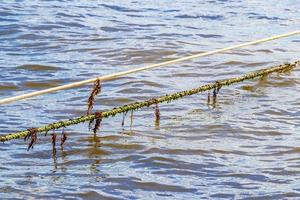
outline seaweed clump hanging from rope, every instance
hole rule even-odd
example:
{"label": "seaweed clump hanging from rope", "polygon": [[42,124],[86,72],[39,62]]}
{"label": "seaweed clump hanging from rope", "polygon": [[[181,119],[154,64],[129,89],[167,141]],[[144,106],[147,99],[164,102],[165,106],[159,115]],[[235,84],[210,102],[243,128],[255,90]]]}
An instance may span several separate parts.
{"label": "seaweed clump hanging from rope", "polygon": [[213,92],[213,106],[215,107],[217,100],[217,96],[222,86],[218,80],[217,82],[216,80],[215,85]]}
{"label": "seaweed clump hanging from rope", "polygon": [[30,136],[31,140],[28,146],[27,151],[30,151],[28,150],[33,149],[35,143],[36,145],[37,141],[37,132],[38,132],[37,128],[32,128],[28,129],[29,132],[27,136],[24,137],[24,141],[26,141]]}
{"label": "seaweed clump hanging from rope", "polygon": [[96,112],[95,115],[95,121],[96,119],[95,123],[95,127],[94,125],[93,132],[95,136],[96,134],[99,129],[101,125],[102,119],[102,112]]}
{"label": "seaweed clump hanging from rope", "polygon": [[97,81],[95,81],[93,89],[88,99],[88,104],[87,115],[91,114],[95,101],[96,97],[101,91],[101,83],[99,78],[97,79],[95,80]]}
{"label": "seaweed clump hanging from rope", "polygon": [[155,121],[157,125],[160,121],[160,112],[158,102],[155,104]]}

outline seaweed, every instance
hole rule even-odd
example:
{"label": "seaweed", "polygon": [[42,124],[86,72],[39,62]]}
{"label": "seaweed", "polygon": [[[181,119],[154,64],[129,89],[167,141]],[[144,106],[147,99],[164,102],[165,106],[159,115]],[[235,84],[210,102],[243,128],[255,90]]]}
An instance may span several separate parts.
{"label": "seaweed", "polygon": [[217,95],[219,92],[222,86],[222,85],[218,80],[217,82],[216,80],[215,85],[213,92],[213,103],[212,103],[214,107],[217,101]]}
{"label": "seaweed", "polygon": [[129,111],[127,111],[123,113],[122,124],[121,123],[122,127],[123,127],[125,123],[125,119],[128,112]]}
{"label": "seaweed", "polygon": [[92,91],[88,99],[88,104],[87,115],[91,114],[95,101],[96,96],[101,92],[101,83],[99,78],[97,78],[94,84],[93,90]]}
{"label": "seaweed", "polygon": [[156,122],[159,122],[160,120],[160,112],[159,107],[157,102],[155,105],[155,112]]}
{"label": "seaweed", "polygon": [[210,105],[210,100],[211,102],[210,97],[210,92],[208,92],[207,103],[207,105]]}
{"label": "seaweed", "polygon": [[52,136],[51,140],[52,142],[52,146],[54,150],[56,146],[56,141],[57,135],[53,129],[53,133],[51,134]]}
{"label": "seaweed", "polygon": [[96,135],[96,134],[99,129],[101,125],[102,119],[102,112],[96,112],[95,115],[95,121],[96,119],[95,125],[93,129],[94,135]]}
{"label": "seaweed", "polygon": [[34,145],[35,143],[36,145],[37,139],[37,135],[38,129],[36,128],[32,128],[28,129],[29,132],[28,137],[31,137],[31,140],[28,146],[27,151],[30,151],[28,150],[33,149]]}
{"label": "seaweed", "polygon": [[64,127],[62,130],[61,142],[61,146],[63,149],[63,146],[67,139],[67,132],[66,134]]}

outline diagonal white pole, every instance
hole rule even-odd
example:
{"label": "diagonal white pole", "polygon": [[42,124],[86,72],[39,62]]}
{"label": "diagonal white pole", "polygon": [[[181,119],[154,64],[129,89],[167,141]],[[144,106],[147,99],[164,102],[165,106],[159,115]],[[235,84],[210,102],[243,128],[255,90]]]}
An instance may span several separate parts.
{"label": "diagonal white pole", "polygon": [[19,100],[26,99],[32,97],[54,92],[67,89],[79,87],[95,81],[99,78],[102,82],[111,80],[116,79],[125,75],[131,74],[136,72],[143,71],[154,68],[163,67],[172,64],[196,58],[203,57],[219,53],[225,52],[231,50],[248,46],[262,43],[290,36],[300,34],[300,30],[291,32],[285,34],[277,35],[270,37],[253,41],[240,44],[224,48],[196,54],[176,59],[146,66],[126,71],[114,73],[112,74],[103,76],[72,83],[60,86],[50,88],[21,95],[7,98],[3,99],[0,100],[0,105],[14,102]]}

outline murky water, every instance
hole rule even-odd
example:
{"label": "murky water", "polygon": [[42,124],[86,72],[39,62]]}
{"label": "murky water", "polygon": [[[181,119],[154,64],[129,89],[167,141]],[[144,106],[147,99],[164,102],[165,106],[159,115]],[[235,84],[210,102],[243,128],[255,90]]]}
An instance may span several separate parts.
{"label": "murky water", "polygon": [[[122,115],[103,121],[101,131],[96,139],[88,130],[86,123],[66,128],[69,137],[62,151],[58,146],[56,157],[52,157],[51,137],[41,137],[32,151],[27,152],[27,143],[22,140],[11,141],[0,145],[0,198],[97,199],[199,199],[223,198],[228,199],[254,198],[287,199],[300,198],[300,135],[300,67],[290,73],[271,76],[264,80],[250,81],[221,89],[216,109],[206,105],[207,94],[196,95],[168,104],[160,104],[161,120],[159,125],[155,124],[153,107],[134,112],[134,125],[130,128],[130,119],[126,117],[125,126],[121,127]],[[124,70],[130,69],[179,57],[296,30],[300,28],[300,2],[296,0],[282,1],[150,1],[112,1],[105,3],[94,1],[29,1],[0,2],[0,94],[2,98]],[[121,79],[103,84],[103,91],[97,100],[96,110],[104,110],[125,104],[195,87],[205,83],[242,74],[266,67],[299,60],[300,40],[299,36],[292,37],[226,53],[127,76]],[[91,87],[87,86],[18,102],[0,107],[0,135],[82,115],[86,112],[86,103]]]}

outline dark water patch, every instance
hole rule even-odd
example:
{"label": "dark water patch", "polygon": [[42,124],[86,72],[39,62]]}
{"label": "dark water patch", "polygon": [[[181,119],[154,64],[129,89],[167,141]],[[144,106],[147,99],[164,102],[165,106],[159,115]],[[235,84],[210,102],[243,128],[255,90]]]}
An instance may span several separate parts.
{"label": "dark water patch", "polygon": [[143,154],[153,154],[155,153],[163,155],[205,155],[209,153],[209,151],[208,150],[196,149],[197,150],[191,149],[166,149],[153,148],[149,149],[145,150],[147,151],[143,151]]}
{"label": "dark water patch", "polygon": [[81,14],[71,14],[69,13],[60,12],[56,13],[57,16],[61,16],[62,18],[66,18],[64,17],[69,18],[80,18],[85,17]]}
{"label": "dark water patch", "polygon": [[[46,46],[48,46],[49,43],[45,42],[37,42],[33,43],[29,42],[31,43],[24,43],[20,44],[21,49],[22,48],[24,48],[31,49],[29,48],[34,49],[39,49],[43,50]],[[37,53],[35,54],[37,55],[43,55],[43,53],[39,52]]]}
{"label": "dark water patch", "polygon": [[300,193],[294,192],[284,192],[281,194],[276,194],[260,195],[250,195],[253,197],[246,197],[242,199],[248,200],[255,199],[259,200],[272,199],[282,199],[292,197],[300,197]]}
{"label": "dark water patch", "polygon": [[[0,17],[0,22],[18,22],[18,20],[14,19],[4,18]],[[0,15],[1,17],[1,13]]]}
{"label": "dark water patch", "polygon": [[231,60],[232,61],[228,61],[221,63],[222,65],[235,66],[244,65],[245,63],[244,62]]}
{"label": "dark water patch", "polygon": [[268,20],[287,20],[285,18],[273,17],[265,16],[257,14],[250,16],[247,17],[251,19]]}
{"label": "dark water patch", "polygon": [[210,196],[210,197],[214,198],[223,199],[234,199],[236,195],[234,194],[219,193],[217,193]]}
{"label": "dark water patch", "polygon": [[131,14],[126,14],[126,16],[131,17],[139,18],[143,18],[144,16],[143,15]]}
{"label": "dark water patch", "polygon": [[179,12],[181,10],[175,9],[170,9],[168,10],[164,10],[165,13],[174,12]]}
{"label": "dark water patch", "polygon": [[24,64],[26,65],[22,65],[15,67],[16,70],[20,70],[33,71],[39,71],[37,72],[44,71],[50,71],[54,72],[62,70],[66,70],[59,67],[51,66],[47,65],[33,64]]}
{"label": "dark water patch", "polygon": [[138,190],[140,189],[148,191],[152,191],[163,192],[161,191],[168,192],[172,192],[170,191],[177,192],[197,192],[197,189],[191,188],[185,188],[179,185],[171,185],[153,182],[148,182],[142,181],[144,182],[135,179],[123,178],[109,178],[105,180],[105,182],[109,181],[110,182],[115,182],[118,184],[113,186],[113,188],[123,190]]}
{"label": "dark water patch", "polygon": [[212,34],[196,34],[196,35],[201,37],[204,38],[222,38],[223,36],[222,35]]}
{"label": "dark water patch", "polygon": [[246,63],[245,67],[250,67],[265,66],[270,65],[270,62],[252,62],[247,64]]}
{"label": "dark water patch", "polygon": [[274,51],[285,52],[286,52],[286,50],[281,48],[274,48]]}
{"label": "dark water patch", "polygon": [[83,192],[79,194],[75,194],[75,193],[71,195],[70,194],[70,198],[76,197],[76,196],[83,199],[97,200],[102,199],[109,200],[113,200],[122,199],[120,198],[114,197],[110,197],[109,195],[99,194],[101,193],[97,192],[97,190],[95,191],[91,190],[89,191]]}
{"label": "dark water patch", "polygon": [[290,176],[291,178],[295,176],[298,176],[300,173],[300,171],[298,170],[286,170],[282,168],[280,169],[275,169],[263,170],[262,173],[264,173],[277,176]]}
{"label": "dark water patch", "polygon": [[0,16],[4,17],[11,16],[20,16],[24,14],[17,13],[12,11],[11,12],[7,11],[6,11],[0,11]]}
{"label": "dark water patch", "polygon": [[[43,39],[44,37],[45,36],[34,34],[22,34],[18,36],[17,39],[24,40],[28,40],[30,41],[37,40],[35,41]],[[31,44],[36,44],[37,42],[33,43]],[[43,44],[48,44],[44,42],[45,43],[40,43]]]}
{"label": "dark water patch", "polygon": [[250,190],[259,189],[258,185],[255,183],[241,183],[235,182],[228,181],[224,182],[221,182],[220,185],[225,185],[229,186],[233,188],[239,189],[243,189]]}
{"label": "dark water patch", "polygon": [[269,53],[273,53],[273,51],[269,49],[258,49],[260,50],[256,50],[256,52]]}
{"label": "dark water patch", "polygon": [[80,28],[84,28],[87,27],[83,24],[78,22],[58,22],[57,24],[61,25],[65,27],[73,27]]}
{"label": "dark water patch", "polygon": [[220,15],[189,15],[185,14],[183,15],[179,15],[175,16],[175,18],[188,19],[198,19],[213,20],[224,20],[224,16]]}
{"label": "dark water patch", "polygon": [[272,182],[268,177],[263,175],[257,174],[253,174],[237,173],[232,173],[230,174],[223,175],[221,176],[229,177],[233,177],[243,179],[248,179],[252,181],[261,182],[266,182],[264,181]]}
{"label": "dark water patch", "polygon": [[121,150],[119,149],[128,150],[139,150],[144,149],[144,146],[143,145],[135,144],[126,144],[118,143],[120,144],[116,143],[106,143],[102,144],[103,146],[108,147],[115,149]]}
{"label": "dark water patch", "polygon": [[[61,25],[54,24],[49,23],[38,25],[28,27],[29,29],[41,31],[44,30],[48,31],[53,30],[60,29],[64,29],[64,27],[65,26]],[[53,38],[55,38],[55,35],[50,36]],[[49,36],[50,35],[46,36],[49,37]],[[46,37],[45,35],[44,37]]]}
{"label": "dark water patch", "polygon": [[99,36],[98,37],[92,38],[88,39],[90,38],[84,39],[81,41],[87,41],[96,42],[100,41],[98,42],[107,41],[111,41],[117,39],[115,38],[107,37]]}
{"label": "dark water patch", "polygon": [[127,32],[132,30],[128,28],[121,28],[107,27],[101,27],[101,31],[102,30],[106,32]]}
{"label": "dark water patch", "polygon": [[[21,32],[21,31],[17,25],[6,25],[2,26],[1,24],[0,35],[1,36],[15,35],[17,34]],[[3,40],[0,40],[0,42],[3,42]]]}
{"label": "dark water patch", "polygon": [[113,9],[111,10],[122,12],[141,12],[140,10],[132,9],[125,7],[115,5],[101,4],[100,5],[106,8]]}
{"label": "dark water patch", "polygon": [[83,48],[79,49],[69,49],[62,52],[67,52],[65,53],[70,52],[90,52],[98,50],[98,48]]}
{"label": "dark water patch", "polygon": [[28,89],[40,88],[40,89],[44,88],[48,88],[55,87],[61,85],[62,85],[63,81],[61,80],[50,80],[46,81],[30,81],[23,83],[23,86]]}
{"label": "dark water patch", "polygon": [[11,84],[0,84],[0,91],[13,91],[11,90],[16,91],[21,89],[16,85],[12,84]]}

